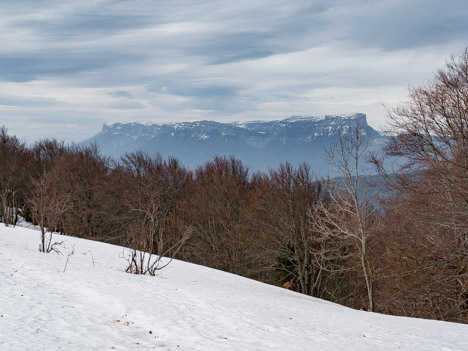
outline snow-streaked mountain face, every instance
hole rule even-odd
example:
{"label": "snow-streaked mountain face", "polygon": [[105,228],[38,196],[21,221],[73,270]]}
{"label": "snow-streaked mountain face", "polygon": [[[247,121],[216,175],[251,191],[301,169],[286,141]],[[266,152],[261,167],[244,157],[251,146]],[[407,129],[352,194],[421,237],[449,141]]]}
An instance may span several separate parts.
{"label": "snow-streaked mountain face", "polygon": [[0,350],[11,351],[70,350],[83,351],[113,350],[252,351],[299,351],[312,350],[335,351],[393,350],[426,351],[446,350],[459,351],[468,350],[468,326],[454,323],[390,316],[356,310],[224,272],[175,260],[155,276],[138,276],[125,273],[126,261],[122,258],[125,248],[56,234],[55,240],[63,242],[62,255],[38,253],[39,231],[22,228],[7,228],[0,224],[0,343]]}
{"label": "snow-streaked mountain face", "polygon": [[165,156],[173,156],[179,158],[190,169],[210,160],[215,156],[234,156],[242,161],[253,170],[266,170],[270,167],[276,168],[281,162],[288,161],[295,165],[306,160],[314,171],[324,174],[329,170],[324,150],[338,143],[339,133],[348,133],[359,124],[366,135],[373,140],[371,148],[380,148],[385,138],[367,124],[366,115],[358,113],[350,115],[330,115],[318,117],[310,116],[294,116],[280,121],[261,121],[226,123],[207,121],[155,124],[138,122],[125,124],[117,123],[104,125],[101,132],[83,143],[96,143],[104,154],[116,158],[128,152],[140,149],[151,153],[158,152]]}

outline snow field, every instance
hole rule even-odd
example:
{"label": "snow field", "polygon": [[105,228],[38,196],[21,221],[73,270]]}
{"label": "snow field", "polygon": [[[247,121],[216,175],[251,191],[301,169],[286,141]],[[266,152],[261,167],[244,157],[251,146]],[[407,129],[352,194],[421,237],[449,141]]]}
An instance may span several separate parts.
{"label": "snow field", "polygon": [[[468,350],[468,325],[382,315],[355,310],[223,272],[175,260],[155,277],[125,274],[125,261],[121,257],[124,248],[76,238],[56,235],[56,240],[64,241],[63,256],[54,253],[46,254],[38,252],[39,232],[24,228],[7,228],[0,224],[0,350],[191,350],[210,351],[233,350],[413,350]],[[67,256],[74,246],[74,254],[70,256],[65,272]]]}

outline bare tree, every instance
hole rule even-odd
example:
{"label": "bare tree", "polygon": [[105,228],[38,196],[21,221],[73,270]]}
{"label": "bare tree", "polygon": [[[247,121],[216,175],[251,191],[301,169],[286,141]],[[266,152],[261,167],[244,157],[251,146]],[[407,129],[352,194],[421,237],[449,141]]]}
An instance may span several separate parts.
{"label": "bare tree", "polygon": [[[468,47],[461,55],[452,57],[447,63],[445,69],[441,69],[426,85],[410,89],[410,101],[390,111],[389,115],[391,123],[390,132],[393,136],[386,149],[387,155],[401,157],[405,160],[401,168],[397,170],[393,185],[398,189],[434,197],[432,205],[437,207],[444,216],[432,222],[432,216],[428,213],[426,220],[439,227],[458,232],[463,245],[468,249],[468,88]],[[382,163],[376,162],[381,168]]]}
{"label": "bare tree", "polygon": [[[388,131],[391,139],[386,148],[387,157],[397,157],[403,160],[400,167],[393,171],[385,169],[381,160],[374,159],[374,162],[396,192],[396,197],[391,207],[394,218],[404,218],[407,226],[400,226],[394,234],[415,239],[404,241],[408,245],[398,248],[397,253],[405,259],[399,259],[398,272],[395,276],[395,283],[406,290],[405,299],[401,299],[398,313],[413,313],[434,318],[458,320],[465,320],[468,308],[468,198],[468,47],[460,55],[454,56],[424,85],[411,88],[409,101],[389,111],[390,126]],[[418,267],[419,273],[417,279],[406,281],[402,278],[403,272],[414,271],[414,267]],[[421,301],[427,301],[426,306],[422,305]]]}
{"label": "bare tree", "polygon": [[58,252],[56,247],[62,243],[53,241],[53,233],[59,231],[60,222],[64,214],[70,207],[70,197],[66,194],[59,193],[54,183],[54,175],[51,173],[45,173],[38,179],[31,179],[32,187],[31,196],[29,199],[29,205],[31,206],[33,219],[36,224],[39,225],[41,232],[41,242],[39,247],[39,251],[46,253],[53,251]]}
{"label": "bare tree", "polygon": [[365,190],[360,194],[361,170],[365,155],[368,151],[368,137],[360,125],[356,124],[347,134],[340,133],[339,145],[327,152],[330,164],[341,177],[337,180],[328,180],[326,184],[329,201],[323,202],[311,213],[310,218],[313,223],[315,230],[326,236],[335,238],[350,242],[359,261],[360,269],[365,282],[367,294],[367,310],[374,311],[374,276],[369,251],[369,241],[370,229],[375,218],[374,209],[368,201]]}

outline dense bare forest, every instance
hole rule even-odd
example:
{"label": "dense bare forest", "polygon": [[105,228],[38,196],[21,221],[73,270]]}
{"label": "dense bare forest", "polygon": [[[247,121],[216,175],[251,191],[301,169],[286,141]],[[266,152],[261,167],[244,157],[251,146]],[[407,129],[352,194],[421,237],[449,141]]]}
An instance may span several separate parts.
{"label": "dense bare forest", "polygon": [[[53,252],[56,244],[48,234],[53,231],[130,247],[132,251],[126,258],[129,272],[154,274],[164,263],[149,260],[145,251],[216,268],[349,306],[390,314],[468,322],[468,50],[455,57],[425,85],[411,89],[409,102],[389,112],[391,122],[390,141],[386,148],[386,157],[398,157],[405,160],[404,166],[388,171],[379,157],[365,154],[365,145],[358,127],[351,133],[343,134],[341,143],[329,152],[330,164],[343,174],[341,180],[317,179],[305,164],[295,168],[286,163],[267,173],[250,173],[239,159],[218,157],[191,172],[175,159],[135,152],[116,160],[105,159],[94,146],[69,146],[55,140],[40,140],[29,147],[2,128],[0,132],[0,220],[8,225],[15,225],[20,217],[41,226],[40,251]],[[389,191],[384,198],[368,197],[358,192],[360,163],[369,161],[386,180]]]}

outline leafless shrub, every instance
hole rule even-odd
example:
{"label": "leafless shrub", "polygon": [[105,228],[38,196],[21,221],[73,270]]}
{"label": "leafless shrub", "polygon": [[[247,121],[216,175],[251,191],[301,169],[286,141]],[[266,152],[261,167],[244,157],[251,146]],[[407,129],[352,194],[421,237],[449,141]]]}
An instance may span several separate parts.
{"label": "leafless shrub", "polygon": [[[134,274],[147,274],[154,276],[158,270],[161,270],[169,265],[188,239],[190,238],[192,231],[191,227],[187,228],[178,241],[171,246],[166,246],[165,242],[161,241],[157,243],[151,242],[152,240],[147,241],[148,238],[139,238],[133,236],[135,239],[133,247],[123,252],[121,257],[125,259],[128,264],[126,270],[126,272]],[[149,251],[143,251],[137,248],[141,247],[142,249],[146,249]],[[149,252],[157,252],[157,254],[152,254]]]}

